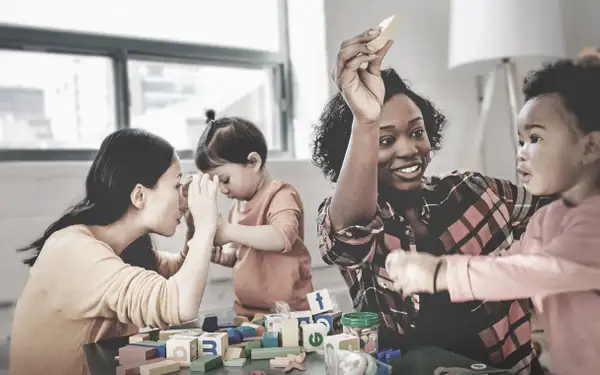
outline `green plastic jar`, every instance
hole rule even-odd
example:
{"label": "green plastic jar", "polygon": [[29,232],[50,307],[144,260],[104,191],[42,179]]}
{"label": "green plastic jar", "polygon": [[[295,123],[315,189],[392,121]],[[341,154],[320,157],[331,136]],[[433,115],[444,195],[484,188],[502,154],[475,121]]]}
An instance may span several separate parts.
{"label": "green plastic jar", "polygon": [[359,339],[361,352],[362,351],[366,353],[375,355],[378,351],[379,316],[375,313],[369,312],[353,312],[344,314],[341,318],[341,323],[343,327],[343,332],[355,336]]}

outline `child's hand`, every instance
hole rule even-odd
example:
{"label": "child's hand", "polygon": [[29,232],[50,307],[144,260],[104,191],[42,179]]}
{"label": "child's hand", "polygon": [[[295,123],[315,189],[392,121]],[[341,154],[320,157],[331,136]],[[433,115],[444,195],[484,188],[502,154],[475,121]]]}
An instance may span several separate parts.
{"label": "child's hand", "polygon": [[219,215],[216,234],[215,233],[214,244],[216,246],[222,246],[230,242],[231,242],[227,237],[227,228],[228,223],[223,220],[221,216],[222,215]]}
{"label": "child's hand", "polygon": [[218,221],[220,214],[217,205],[217,198],[219,186],[219,181],[217,176],[212,178],[207,174],[195,175],[188,188],[188,204],[190,212],[193,217],[193,221],[199,230],[215,230],[218,225]]}
{"label": "child's hand", "polygon": [[188,202],[188,194],[190,185],[193,180],[193,176],[190,175],[185,178],[182,184],[181,189],[181,193],[183,197],[183,207],[182,209],[184,218],[189,231],[193,232],[195,228],[194,223],[193,217],[189,209]]}
{"label": "child's hand", "polygon": [[391,279],[394,281],[394,288],[406,296],[422,292],[427,293],[434,293],[434,277],[437,266],[442,259],[427,253],[417,252],[394,251],[387,256],[386,263],[386,270]]}
{"label": "child's hand", "polygon": [[214,246],[212,252],[211,258],[211,262],[219,264],[223,266],[229,267],[233,267],[237,259],[235,253],[235,249],[229,248],[228,247],[224,248],[220,246]]}

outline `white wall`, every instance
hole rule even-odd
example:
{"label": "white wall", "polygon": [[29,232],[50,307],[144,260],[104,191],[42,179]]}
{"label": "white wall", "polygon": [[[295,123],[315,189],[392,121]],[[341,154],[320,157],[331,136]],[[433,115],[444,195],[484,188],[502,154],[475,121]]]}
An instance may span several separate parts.
{"label": "white wall", "polygon": [[[311,95],[312,90],[319,90],[318,82],[329,82],[329,69],[333,64],[338,47],[341,41],[377,24],[391,14],[398,14],[400,21],[395,43],[385,62],[411,81],[415,90],[434,100],[449,118],[443,150],[436,156],[429,172],[435,173],[455,168],[473,168],[474,160],[467,152],[477,115],[477,107],[474,84],[472,78],[459,76],[446,69],[448,18],[448,0],[377,0],[376,8],[373,1],[359,0],[325,0],[325,19],[327,67],[317,65],[309,67],[298,66],[298,70],[304,71],[308,78],[297,77],[296,83],[304,95]],[[0,163],[0,254],[2,258],[0,265],[0,301],[16,300],[27,276],[27,270],[19,261],[21,255],[13,251],[40,233],[51,220],[80,195],[88,163]],[[330,192],[330,187],[309,161],[273,161],[270,165],[273,176],[286,179],[297,185],[305,202],[306,222],[306,239],[313,253],[313,265],[323,266],[316,250],[314,216],[318,202]],[[600,14],[600,3],[593,0],[565,1],[565,23],[568,52],[573,56],[583,46],[600,44],[600,26],[595,23],[594,15]],[[512,177],[513,163],[504,155],[511,149],[508,116],[500,100],[494,109],[493,124],[487,137],[488,173],[501,177]],[[338,273],[329,269],[315,269],[315,283],[319,286],[344,289]],[[308,52],[316,54],[304,60],[304,64],[320,64],[319,47],[309,43],[296,50],[296,57]],[[228,305],[231,299],[231,287],[227,285],[218,293],[209,288],[209,301]],[[319,112],[314,110],[321,100],[319,96],[308,106],[299,109],[313,108],[298,122],[298,126],[309,126]],[[181,231],[178,236],[158,242],[170,251],[178,251],[183,241]],[[305,14],[305,23],[295,23],[301,29],[314,27]],[[297,140],[296,145],[309,141],[310,131],[302,130],[304,140]],[[311,79],[312,88],[306,89],[303,85],[304,79]],[[227,272],[214,269],[214,276],[226,276]],[[302,60],[297,57],[293,63],[302,65]],[[296,31],[296,40],[300,39],[301,31]],[[499,93],[503,93],[503,87],[498,87]],[[305,148],[304,157],[309,156]],[[311,5],[318,8],[318,2]]]}

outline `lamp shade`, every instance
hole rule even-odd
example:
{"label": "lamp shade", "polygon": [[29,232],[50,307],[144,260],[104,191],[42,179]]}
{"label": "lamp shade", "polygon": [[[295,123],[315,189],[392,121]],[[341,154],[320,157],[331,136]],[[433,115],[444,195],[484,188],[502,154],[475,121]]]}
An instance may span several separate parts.
{"label": "lamp shade", "polygon": [[469,67],[480,73],[487,72],[503,58],[510,58],[514,60],[533,58],[556,58],[565,56],[563,28],[560,0],[451,0],[449,44],[449,69]]}

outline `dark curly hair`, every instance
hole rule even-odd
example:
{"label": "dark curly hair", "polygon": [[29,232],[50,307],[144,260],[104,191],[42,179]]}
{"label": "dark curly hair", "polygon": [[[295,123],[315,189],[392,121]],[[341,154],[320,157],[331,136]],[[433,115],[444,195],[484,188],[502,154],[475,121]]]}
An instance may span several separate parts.
{"label": "dark curly hair", "polygon": [[[312,151],[312,163],[321,169],[327,179],[333,182],[337,182],[342,165],[349,142],[353,118],[353,114],[339,91],[330,98],[319,118],[318,123],[314,126],[315,134]],[[385,87],[384,103],[396,95],[403,94],[409,97],[421,110],[427,133],[433,152],[441,149],[442,132],[447,121],[445,116],[434,107],[433,103],[412,91],[392,67],[381,70],[381,74]]]}
{"label": "dark curly hair", "polygon": [[600,58],[593,56],[586,56],[576,60],[562,59],[544,64],[542,68],[529,73],[524,80],[523,93],[526,101],[547,94],[558,94],[563,101],[565,107],[576,117],[579,128],[586,133],[594,131],[600,131]]}

